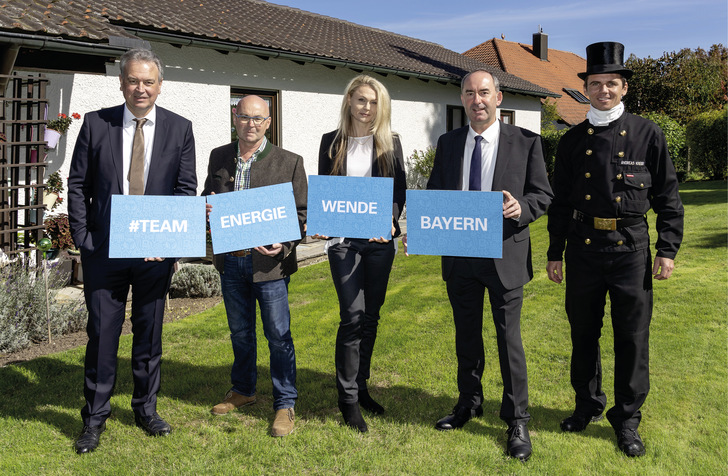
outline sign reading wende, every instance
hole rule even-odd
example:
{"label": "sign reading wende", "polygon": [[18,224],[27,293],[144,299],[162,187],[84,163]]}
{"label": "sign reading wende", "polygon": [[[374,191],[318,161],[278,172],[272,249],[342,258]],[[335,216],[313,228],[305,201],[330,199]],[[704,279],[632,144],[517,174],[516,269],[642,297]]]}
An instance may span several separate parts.
{"label": "sign reading wende", "polygon": [[448,191],[430,190],[407,190],[407,241],[409,254],[498,258],[502,258],[503,222],[503,192]]}
{"label": "sign reading wende", "polygon": [[393,190],[394,182],[393,178],[376,177],[312,176],[309,179],[307,225],[307,234],[335,237],[361,238],[366,239],[383,237],[391,240]]}

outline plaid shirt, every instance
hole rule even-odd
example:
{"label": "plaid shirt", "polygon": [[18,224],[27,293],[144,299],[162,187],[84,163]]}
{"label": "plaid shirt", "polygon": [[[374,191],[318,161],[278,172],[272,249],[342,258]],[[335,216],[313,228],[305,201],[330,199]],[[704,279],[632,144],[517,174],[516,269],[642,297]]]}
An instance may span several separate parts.
{"label": "plaid shirt", "polygon": [[236,160],[235,191],[250,189],[250,171],[252,163],[256,161],[258,156],[265,148],[267,144],[267,138],[264,136],[260,147],[255,151],[247,162],[241,157],[239,149],[239,142],[236,142],[237,157]]}

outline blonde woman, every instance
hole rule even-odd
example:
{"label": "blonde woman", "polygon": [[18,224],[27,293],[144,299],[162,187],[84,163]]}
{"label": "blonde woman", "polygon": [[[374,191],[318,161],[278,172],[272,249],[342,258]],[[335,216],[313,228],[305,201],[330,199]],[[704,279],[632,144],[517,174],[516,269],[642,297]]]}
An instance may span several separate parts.
{"label": "blonde woman", "polygon": [[379,81],[366,75],[360,75],[351,80],[345,90],[338,129],[322,136],[319,157],[318,175],[331,175],[373,177],[394,177],[392,213],[392,241],[381,236],[368,239],[336,238],[314,235],[318,238],[329,239],[326,247],[330,267],[340,306],[340,323],[336,339],[335,358],[338,402],[345,424],[361,432],[369,430],[360,412],[360,406],[374,414],[383,414],[384,408],[372,398],[367,389],[372,354],[377,332],[380,309],[384,303],[389,276],[396,249],[395,239],[400,233],[398,221],[405,202],[406,182],[402,149],[399,137],[391,131],[391,110],[389,93]]}

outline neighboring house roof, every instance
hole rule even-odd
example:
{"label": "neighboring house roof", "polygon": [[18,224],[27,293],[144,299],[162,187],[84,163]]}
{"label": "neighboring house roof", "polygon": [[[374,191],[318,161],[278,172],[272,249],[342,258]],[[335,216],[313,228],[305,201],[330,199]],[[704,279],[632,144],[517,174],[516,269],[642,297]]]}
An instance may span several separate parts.
{"label": "neighboring house roof", "polygon": [[[8,42],[5,36],[32,33],[32,40],[46,38],[50,41],[81,41],[103,45],[122,45],[135,35],[145,40],[204,47],[227,51],[241,51],[268,56],[278,56],[296,61],[318,62],[333,65],[447,82],[458,82],[466,72],[483,67],[482,63],[433,43],[333,18],[259,0],[85,0],[81,3],[71,0],[5,0],[0,7],[0,41]],[[553,96],[548,90],[514,75],[491,69],[498,74],[503,90],[542,97]]]}
{"label": "neighboring house roof", "polygon": [[581,103],[564,89],[571,89],[583,93],[583,81],[577,77],[577,73],[586,71],[586,59],[570,52],[552,49],[548,49],[548,60],[544,61],[534,54],[532,45],[514,42],[493,38],[463,53],[463,55],[473,58],[534,83],[553,92],[561,94],[555,101],[559,115],[567,124],[572,125],[582,122],[589,108],[589,104]]}

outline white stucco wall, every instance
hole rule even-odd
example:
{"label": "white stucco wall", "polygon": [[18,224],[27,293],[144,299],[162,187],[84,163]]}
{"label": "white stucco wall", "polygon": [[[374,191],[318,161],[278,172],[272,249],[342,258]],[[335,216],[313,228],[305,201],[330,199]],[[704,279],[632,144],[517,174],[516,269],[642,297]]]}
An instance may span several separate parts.
{"label": "white stucco wall", "polygon": [[[214,50],[189,47],[176,48],[168,45],[154,43],[153,48],[165,65],[163,86],[157,104],[192,120],[196,141],[198,192],[202,191],[210,150],[230,141],[229,104],[231,87],[280,91],[280,110],[281,146],[303,156],[308,174],[316,174],[318,151],[321,135],[336,128],[344,87],[357,72],[341,68],[332,69],[316,64],[301,65],[285,59],[264,60],[255,56],[235,53],[223,54]],[[457,86],[371,73],[386,86],[392,98],[392,126],[401,136],[405,157],[436,143],[437,139],[446,130],[446,105],[461,105]],[[49,74],[49,118],[55,117],[59,112],[84,114],[97,109],[121,104],[124,100],[119,87],[118,63],[107,67],[107,75],[75,74]],[[516,111],[516,124],[538,132],[540,125],[540,103],[538,99],[521,95],[504,94],[502,108]],[[59,169],[64,178],[68,176],[73,148],[81,123],[75,121],[56,149],[49,152],[49,173]],[[66,211],[64,205],[57,211]]]}

